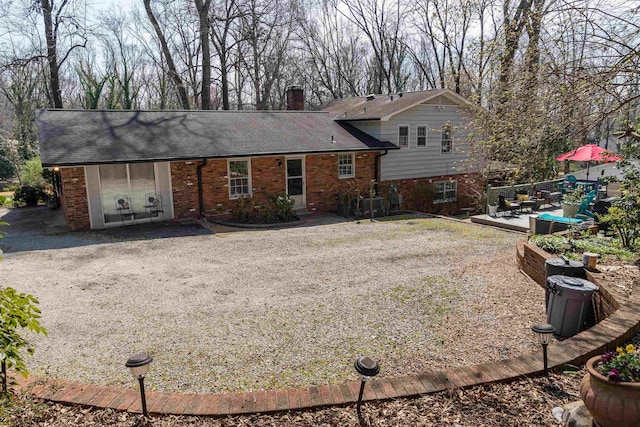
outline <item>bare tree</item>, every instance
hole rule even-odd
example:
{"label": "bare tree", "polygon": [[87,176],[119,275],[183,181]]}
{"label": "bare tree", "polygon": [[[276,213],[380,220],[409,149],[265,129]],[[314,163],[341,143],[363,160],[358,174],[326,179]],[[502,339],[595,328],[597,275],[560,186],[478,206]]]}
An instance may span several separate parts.
{"label": "bare tree", "polygon": [[176,68],[173,56],[161,27],[151,7],[150,0],[143,0],[146,13],[153,27],[162,49],[162,55],[167,64],[169,76],[176,88],[182,108],[186,110],[190,109],[189,99],[182,79]]}
{"label": "bare tree", "polygon": [[267,109],[269,99],[272,94],[272,88],[279,75],[292,33],[292,13],[295,13],[295,5],[284,0],[248,0],[241,11],[242,27],[241,37],[244,48],[240,50],[240,58],[250,80],[251,80],[256,109],[261,110]]}
{"label": "bare tree", "polygon": [[407,12],[403,3],[398,1],[392,2],[385,0],[342,0],[334,5],[340,10],[339,4],[343,4],[347,11],[343,14],[350,22],[364,34],[369,41],[374,57],[374,66],[371,70],[376,77],[371,90],[377,93],[402,91],[406,79],[403,73],[404,65],[404,36],[401,31]]}
{"label": "bare tree", "polygon": [[219,62],[219,69],[221,85],[222,106],[223,110],[230,110],[230,96],[229,92],[230,88],[229,74],[233,65],[233,52],[237,45],[242,41],[239,32],[239,19],[241,15],[235,0],[220,0],[217,2],[213,3],[210,16],[211,28],[211,41],[217,54]]}

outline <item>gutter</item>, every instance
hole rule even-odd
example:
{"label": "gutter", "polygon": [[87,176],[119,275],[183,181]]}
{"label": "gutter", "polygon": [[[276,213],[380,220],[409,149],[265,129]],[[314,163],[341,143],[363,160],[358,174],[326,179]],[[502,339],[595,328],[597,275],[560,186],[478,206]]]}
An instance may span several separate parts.
{"label": "gutter", "polygon": [[200,218],[204,218],[205,216],[203,193],[202,172],[202,168],[207,165],[207,159],[203,159],[200,165],[197,166],[197,177],[199,205]]}
{"label": "gutter", "polygon": [[379,177],[380,173],[379,172],[381,168],[381,164],[379,159],[383,156],[387,155],[388,153],[388,149],[384,149],[384,153],[376,155],[374,159],[375,164],[374,179],[377,184],[379,181]]}

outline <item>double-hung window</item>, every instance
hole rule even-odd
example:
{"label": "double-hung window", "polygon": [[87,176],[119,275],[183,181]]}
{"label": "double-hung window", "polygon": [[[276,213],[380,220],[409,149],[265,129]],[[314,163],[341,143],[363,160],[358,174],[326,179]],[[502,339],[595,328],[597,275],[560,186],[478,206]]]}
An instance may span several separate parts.
{"label": "double-hung window", "polygon": [[250,164],[249,160],[228,160],[228,174],[229,196],[232,199],[247,196],[251,194],[250,175]]}
{"label": "double-hung window", "polygon": [[409,126],[405,125],[401,125],[400,127],[399,125],[398,136],[398,146],[402,148],[406,148],[409,147]]}
{"label": "double-hung window", "polygon": [[417,132],[416,147],[426,147],[427,137],[427,127],[425,126],[417,126],[416,130]]}
{"label": "double-hung window", "polygon": [[352,178],[355,176],[355,172],[354,153],[348,154],[338,154],[338,174],[339,178]]}
{"label": "double-hung window", "polygon": [[442,181],[440,182],[434,182],[434,202],[437,203],[456,201],[457,199],[457,181]]}
{"label": "double-hung window", "polygon": [[452,129],[450,125],[446,125],[442,127],[441,142],[441,154],[448,154],[452,152],[453,136]]}

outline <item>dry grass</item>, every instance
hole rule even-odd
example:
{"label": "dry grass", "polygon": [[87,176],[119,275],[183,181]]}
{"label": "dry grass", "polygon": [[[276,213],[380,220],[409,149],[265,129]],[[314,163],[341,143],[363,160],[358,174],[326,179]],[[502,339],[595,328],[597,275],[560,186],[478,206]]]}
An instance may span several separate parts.
{"label": "dry grass", "polygon": [[56,250],[10,254],[3,263],[5,282],[39,297],[49,337],[30,337],[36,344],[36,356],[28,362],[34,374],[102,384],[130,385],[129,374],[123,365],[129,355],[143,350],[155,358],[148,380],[151,390],[190,392],[222,392],[294,387],[353,380],[352,361],[362,353],[380,359],[383,377],[472,364],[517,355],[537,347],[529,327],[544,317],[544,291],[519,273],[513,259],[513,247],[520,235],[437,219],[406,219],[397,221],[328,224],[300,228],[122,242]]}

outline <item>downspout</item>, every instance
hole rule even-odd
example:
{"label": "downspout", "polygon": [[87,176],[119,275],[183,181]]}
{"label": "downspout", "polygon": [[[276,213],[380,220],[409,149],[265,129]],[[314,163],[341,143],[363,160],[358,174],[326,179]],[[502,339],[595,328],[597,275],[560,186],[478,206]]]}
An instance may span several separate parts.
{"label": "downspout", "polygon": [[202,168],[207,165],[207,159],[204,159],[201,164],[197,166],[197,172],[198,190],[199,204],[200,218],[204,218],[205,214],[204,206],[203,193],[202,172]]}
{"label": "downspout", "polygon": [[379,181],[379,177],[380,173],[379,172],[381,168],[381,163],[379,159],[383,156],[387,155],[388,154],[388,150],[384,150],[384,152],[385,153],[376,155],[374,161],[375,164],[374,179],[377,184]]}

